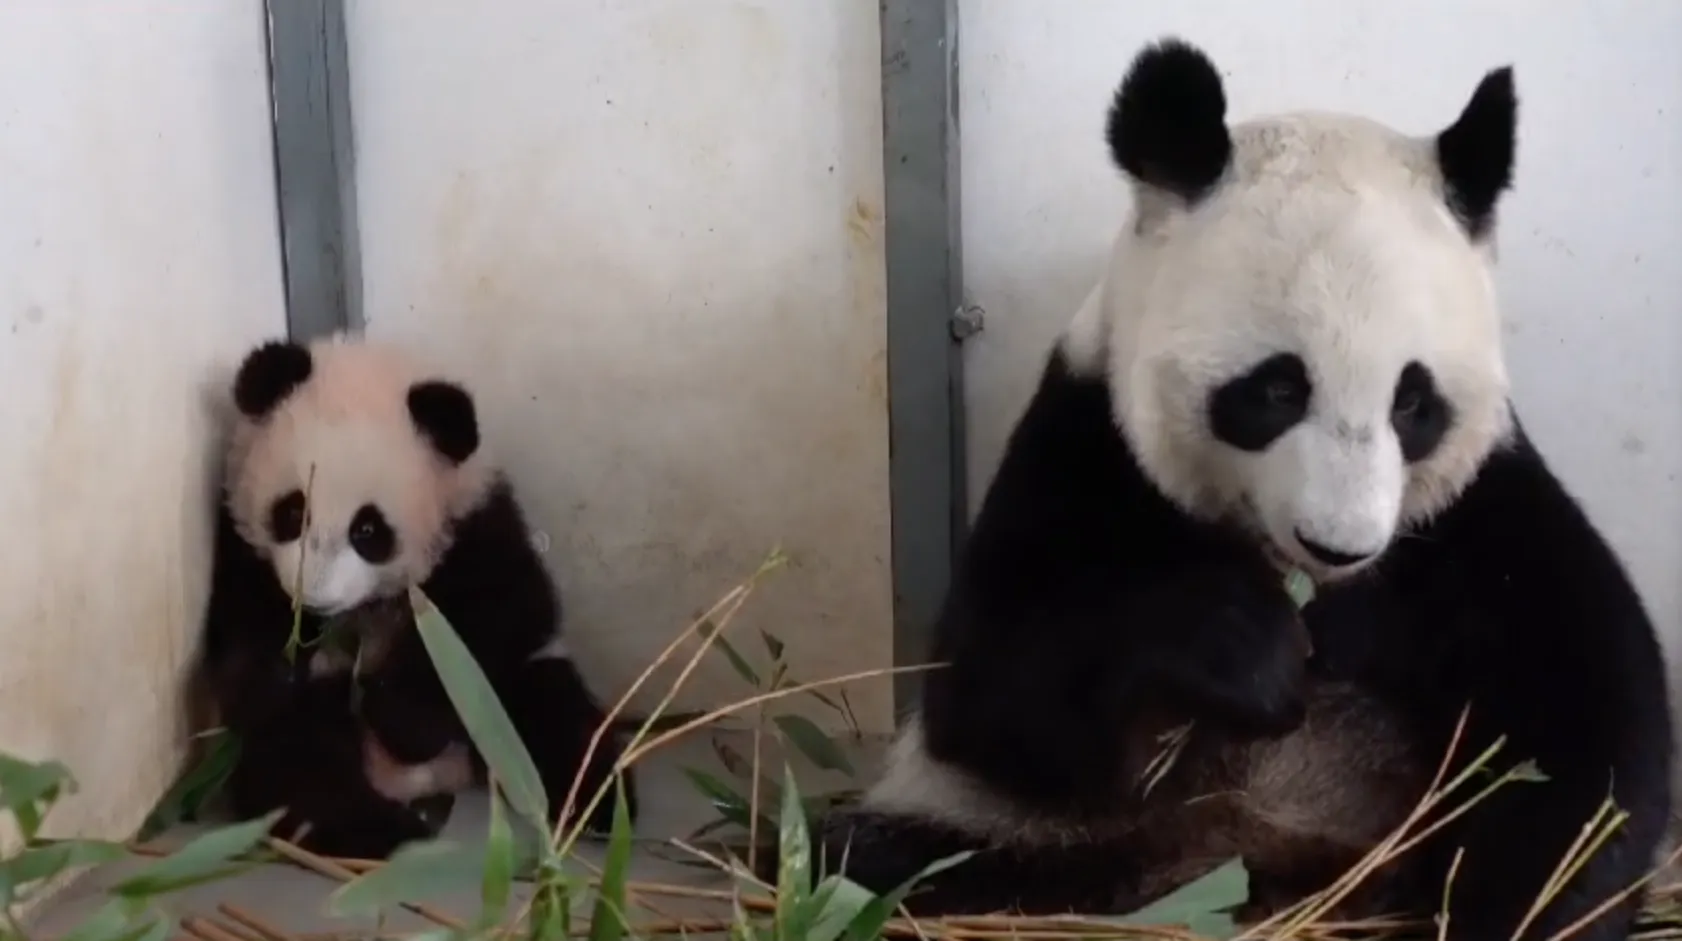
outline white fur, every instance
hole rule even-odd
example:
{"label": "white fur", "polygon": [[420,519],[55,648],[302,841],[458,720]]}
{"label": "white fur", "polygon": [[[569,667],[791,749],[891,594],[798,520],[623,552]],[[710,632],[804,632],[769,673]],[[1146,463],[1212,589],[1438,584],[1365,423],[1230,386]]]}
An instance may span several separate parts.
{"label": "white fur", "polygon": [[371,787],[389,800],[407,802],[437,794],[461,792],[473,784],[471,759],[466,745],[454,742],[435,758],[419,764],[405,765],[392,758],[371,734],[365,734],[363,740],[364,766]]}
{"label": "white fur", "polygon": [[561,635],[557,633],[547,643],[532,654],[528,659],[532,661],[551,660],[571,660],[571,654]]}
{"label": "white fur", "polygon": [[[308,609],[323,615],[335,615],[349,610],[367,601],[390,593],[389,580],[381,569],[368,563],[348,544],[341,534],[312,530],[306,537],[278,547],[272,556],[277,577],[290,589],[295,583],[298,587],[299,601]],[[300,578],[300,554],[303,558]]]}
{"label": "white fur", "polygon": [[[1403,529],[1443,509],[1470,481],[1488,453],[1511,433],[1491,246],[1472,244],[1445,206],[1430,139],[1405,136],[1374,122],[1342,115],[1294,114],[1233,125],[1234,163],[1221,187],[1189,212],[1141,190],[1133,216],[1117,239],[1108,273],[1071,324],[1061,346],[1076,371],[1108,371],[1121,427],[1148,476],[1174,500],[1199,516],[1236,517],[1261,531],[1288,560],[1321,577],[1339,576],[1303,551],[1293,532],[1351,554],[1378,553]],[[1207,429],[1208,394],[1272,354],[1294,352],[1307,363],[1313,388],[1308,417],[1259,455],[1222,445]],[[1427,367],[1457,416],[1446,437],[1427,461],[1405,465],[1389,417],[1398,374],[1413,359]]]}

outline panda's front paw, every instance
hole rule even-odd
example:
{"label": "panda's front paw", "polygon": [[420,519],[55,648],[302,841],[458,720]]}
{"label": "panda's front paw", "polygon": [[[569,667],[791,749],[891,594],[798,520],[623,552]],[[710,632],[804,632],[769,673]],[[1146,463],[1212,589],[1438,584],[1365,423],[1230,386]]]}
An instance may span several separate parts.
{"label": "panda's front paw", "polygon": [[1305,718],[1309,639],[1294,602],[1267,572],[1241,568],[1214,568],[1185,573],[1164,586],[1153,615],[1160,627],[1156,663],[1169,691],[1191,714],[1204,716],[1237,733],[1252,736],[1279,736],[1298,728]]}

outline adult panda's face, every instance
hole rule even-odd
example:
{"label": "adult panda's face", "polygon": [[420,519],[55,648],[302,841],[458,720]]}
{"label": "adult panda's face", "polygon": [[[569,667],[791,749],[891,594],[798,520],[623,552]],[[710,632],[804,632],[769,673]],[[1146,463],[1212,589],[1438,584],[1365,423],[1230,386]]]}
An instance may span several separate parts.
{"label": "adult panda's face", "polygon": [[402,592],[428,578],[450,535],[450,523],[484,494],[489,477],[478,455],[478,434],[472,401],[460,386],[424,377],[394,351],[335,337],[312,344],[270,343],[252,352],[241,367],[233,394],[240,411],[229,455],[227,494],[232,517],[243,539],[274,568],[276,580],[301,605],[317,614],[332,615]]}
{"label": "adult panda's face", "polygon": [[[1240,519],[1263,536],[1276,554],[1324,579],[1347,575],[1374,561],[1406,527],[1440,510],[1459,493],[1511,428],[1489,237],[1495,201],[1511,173],[1514,110],[1509,73],[1491,73],[1455,125],[1436,137],[1412,138],[1360,118],[1304,113],[1225,127],[1219,78],[1194,49],[1169,46],[1143,54],[1123,88],[1111,124],[1111,145],[1136,182],[1136,217],[1117,243],[1113,273],[1096,300],[1120,421],[1147,473],[1170,496],[1197,513]],[[1206,102],[1200,127],[1196,98],[1212,91],[1218,108]],[[1175,110],[1151,100],[1167,87]]]}

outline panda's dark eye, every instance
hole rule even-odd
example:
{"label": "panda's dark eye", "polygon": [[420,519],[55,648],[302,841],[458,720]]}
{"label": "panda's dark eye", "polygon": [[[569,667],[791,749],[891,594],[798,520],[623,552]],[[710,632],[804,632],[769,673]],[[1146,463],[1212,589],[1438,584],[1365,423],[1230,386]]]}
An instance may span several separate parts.
{"label": "panda's dark eye", "polygon": [[274,501],[270,507],[268,523],[271,538],[278,544],[290,543],[300,538],[304,530],[306,505],[303,491],[295,489]]}
{"label": "panda's dark eye", "polygon": [[352,519],[347,535],[352,548],[366,561],[372,564],[382,564],[392,559],[396,549],[396,534],[378,508],[372,504],[366,504],[359,509]]}
{"label": "panda's dark eye", "polygon": [[1305,363],[1295,354],[1276,354],[1255,365],[1246,373],[1225,383],[1211,394],[1207,406],[1209,425],[1215,437],[1233,447],[1250,452],[1262,451],[1306,416],[1312,393],[1312,387]]}
{"label": "panda's dark eye", "polygon": [[1391,422],[1405,460],[1414,463],[1429,457],[1439,445],[1451,425],[1453,414],[1451,407],[1438,390],[1431,372],[1419,362],[1409,362],[1399,376],[1392,403]]}

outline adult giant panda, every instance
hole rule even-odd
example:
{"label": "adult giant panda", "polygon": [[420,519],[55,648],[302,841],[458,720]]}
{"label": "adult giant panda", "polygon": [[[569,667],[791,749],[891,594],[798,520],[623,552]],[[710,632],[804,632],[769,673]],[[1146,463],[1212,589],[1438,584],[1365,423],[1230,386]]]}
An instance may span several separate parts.
{"label": "adult giant panda", "polygon": [[[286,807],[276,833],[297,833],[306,848],[335,855],[382,858],[402,843],[431,836],[437,827],[415,802],[483,781],[485,769],[439,680],[402,599],[417,584],[449,620],[486,674],[530,753],[557,815],[604,714],[561,644],[561,605],[509,483],[482,446],[474,402],[463,386],[427,372],[397,349],[342,334],[308,343],[268,342],[248,353],[232,384],[236,415],[228,447],[203,650],[206,673],[221,718],[242,744],[226,795],[236,816],[252,817]],[[610,776],[621,746],[606,735],[584,774],[582,801]],[[354,675],[342,646],[318,641],[334,618],[355,625],[360,659]],[[302,609],[300,645],[289,660],[295,589]],[[597,830],[610,825],[611,798],[586,822]],[[636,790],[627,770],[625,789],[634,809]]]}
{"label": "adult giant panda", "polygon": [[[1289,114],[1228,125],[1222,79],[1202,51],[1172,38],[1143,49],[1122,81],[1108,118],[1108,146],[1135,193],[1108,272],[1055,347],[986,494],[938,622],[927,682],[880,778],[857,807],[821,821],[824,864],[880,891],[961,850],[977,854],[931,879],[908,903],[914,913],[1125,911],[1237,854],[1248,862],[1255,917],[1324,886],[1400,824],[1424,793],[1469,703],[1451,774],[1504,736],[1495,771],[1532,759],[1548,780],[1508,783],[1371,879],[1349,910],[1435,911],[1457,848],[1448,936],[1507,939],[1608,794],[1630,817],[1533,922],[1527,936],[1545,937],[1578,919],[1648,870],[1668,812],[1671,739],[1667,686],[1655,632],[1620,562],[1528,441],[1510,406],[1492,264],[1495,210],[1513,175],[1517,107],[1510,68],[1490,72],[1445,131],[1419,139],[1351,115]],[[1622,937],[1634,902],[1613,905],[1580,937]],[[1161,732],[1194,720],[1176,760],[1153,767]],[[1292,571],[1312,577],[1317,593],[1300,611],[1284,584]]]}

